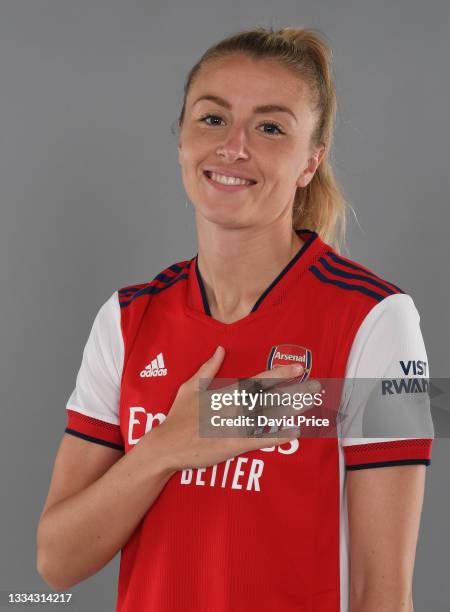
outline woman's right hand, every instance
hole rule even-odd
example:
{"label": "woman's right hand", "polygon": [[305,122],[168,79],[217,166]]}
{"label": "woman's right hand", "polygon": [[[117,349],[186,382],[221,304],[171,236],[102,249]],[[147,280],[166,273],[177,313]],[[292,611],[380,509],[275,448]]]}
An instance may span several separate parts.
{"label": "woman's right hand", "polygon": [[[176,471],[188,468],[198,468],[210,466],[249,451],[283,444],[294,438],[299,437],[300,433],[298,429],[289,429],[290,435],[286,432],[285,437],[199,437],[199,391],[201,379],[213,379],[222,364],[225,353],[224,348],[219,346],[213,356],[203,364],[195,374],[180,386],[175,399],[164,421],[146,434],[143,439],[150,437],[149,442],[156,437],[163,451],[165,464],[168,469]],[[297,364],[277,367],[263,372],[253,377],[259,379],[283,379],[287,381],[299,376],[304,369]]]}

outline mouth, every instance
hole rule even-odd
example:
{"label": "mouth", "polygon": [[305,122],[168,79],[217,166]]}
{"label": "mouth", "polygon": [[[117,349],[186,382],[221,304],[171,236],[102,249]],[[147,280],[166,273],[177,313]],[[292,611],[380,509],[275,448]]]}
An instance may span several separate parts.
{"label": "mouth", "polygon": [[247,189],[251,187],[257,183],[253,180],[242,179],[237,177],[230,177],[215,173],[211,171],[203,171],[203,173],[207,179],[208,183],[220,190],[231,191],[235,191],[240,190]]}

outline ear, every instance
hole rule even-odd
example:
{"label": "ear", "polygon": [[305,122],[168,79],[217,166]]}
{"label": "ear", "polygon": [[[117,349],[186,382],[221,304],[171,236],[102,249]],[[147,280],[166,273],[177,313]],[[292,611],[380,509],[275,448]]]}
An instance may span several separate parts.
{"label": "ear", "polygon": [[314,148],[312,156],[308,160],[306,168],[302,171],[297,180],[297,187],[305,187],[309,184],[312,179],[324,156],[326,148],[324,144],[320,144],[320,145]]}
{"label": "ear", "polygon": [[181,164],[181,142],[179,141],[177,146],[178,152],[178,163]]}

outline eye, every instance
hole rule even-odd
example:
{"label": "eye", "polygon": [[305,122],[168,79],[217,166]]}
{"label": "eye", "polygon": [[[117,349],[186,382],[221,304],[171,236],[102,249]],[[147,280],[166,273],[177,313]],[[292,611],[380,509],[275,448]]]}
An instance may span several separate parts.
{"label": "eye", "polygon": [[220,116],[208,114],[200,118],[199,121],[202,122],[207,123],[207,125],[218,125],[216,124],[211,124],[206,121],[206,120],[210,118],[222,120]]}
{"label": "eye", "polygon": [[[278,134],[284,134],[284,132],[278,124],[274,122],[264,122],[264,123],[260,125],[266,126],[270,126],[274,127],[277,131]],[[264,132],[266,133],[273,134],[273,132]]]}
{"label": "eye", "polygon": [[[279,124],[275,122],[271,121],[272,122],[263,122],[260,126],[270,126],[271,128],[275,128],[276,132],[271,130],[270,132],[264,131],[265,134],[271,135],[275,135],[284,134],[284,132]],[[211,126],[216,125],[220,125],[217,123],[209,123],[208,120],[211,119],[222,121],[224,120],[218,115],[207,114],[200,118],[199,121]]]}

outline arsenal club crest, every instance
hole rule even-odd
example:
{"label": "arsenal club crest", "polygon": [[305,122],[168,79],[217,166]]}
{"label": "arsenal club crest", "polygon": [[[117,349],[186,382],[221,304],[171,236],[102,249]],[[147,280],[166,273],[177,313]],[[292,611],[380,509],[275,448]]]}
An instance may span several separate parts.
{"label": "arsenal club crest", "polygon": [[269,353],[267,369],[272,369],[276,366],[281,365],[291,365],[297,363],[303,366],[304,370],[303,374],[297,382],[304,382],[309,376],[312,365],[312,351],[309,349],[298,345],[290,344],[283,344],[272,347],[270,353]]}

